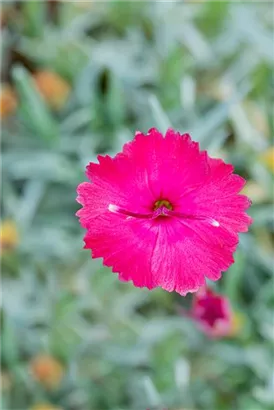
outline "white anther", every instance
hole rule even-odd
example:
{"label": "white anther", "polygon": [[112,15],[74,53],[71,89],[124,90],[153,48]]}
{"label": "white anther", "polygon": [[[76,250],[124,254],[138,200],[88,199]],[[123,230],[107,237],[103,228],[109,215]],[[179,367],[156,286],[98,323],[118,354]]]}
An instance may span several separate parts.
{"label": "white anther", "polygon": [[108,209],[109,211],[115,213],[119,212],[119,208],[115,205],[111,204],[109,204]]}

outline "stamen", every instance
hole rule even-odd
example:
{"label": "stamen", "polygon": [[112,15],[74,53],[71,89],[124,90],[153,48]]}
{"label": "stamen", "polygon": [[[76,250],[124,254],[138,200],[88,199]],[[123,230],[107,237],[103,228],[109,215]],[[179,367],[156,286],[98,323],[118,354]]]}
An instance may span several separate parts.
{"label": "stamen", "polygon": [[220,223],[216,220],[210,217],[201,215],[186,214],[180,212],[174,211],[163,204],[163,202],[167,202],[169,206],[173,207],[168,201],[164,200],[160,200],[155,203],[155,207],[153,212],[145,213],[139,213],[128,211],[120,207],[113,204],[109,204],[108,209],[111,212],[118,214],[126,215],[128,219],[132,218],[147,219],[155,219],[161,216],[177,218],[181,219],[185,219],[199,220],[207,222],[211,225],[215,227],[219,227]]}
{"label": "stamen", "polygon": [[155,216],[153,211],[153,213],[141,214],[143,213],[137,213],[125,210],[122,208],[118,206],[111,204],[109,204],[108,209],[109,211],[114,213],[126,215],[129,217],[133,217],[143,219],[153,219],[159,215]]}
{"label": "stamen", "polygon": [[220,223],[216,220],[210,217],[202,215],[188,214],[186,214],[174,211],[169,211],[168,209],[167,214],[168,216],[179,217],[177,218],[186,219],[190,219],[206,221],[207,222],[211,225],[215,227],[219,227],[220,225]]}
{"label": "stamen", "polygon": [[219,225],[221,224],[217,221],[213,219],[212,222],[212,226],[217,227],[221,226]]}
{"label": "stamen", "polygon": [[164,199],[156,201],[154,206],[154,210],[156,210],[162,207],[166,207],[167,209],[172,210],[173,208],[173,207],[169,201]]}
{"label": "stamen", "polygon": [[119,213],[119,209],[121,209],[117,206],[112,204],[109,204],[108,209],[109,211],[115,213]]}

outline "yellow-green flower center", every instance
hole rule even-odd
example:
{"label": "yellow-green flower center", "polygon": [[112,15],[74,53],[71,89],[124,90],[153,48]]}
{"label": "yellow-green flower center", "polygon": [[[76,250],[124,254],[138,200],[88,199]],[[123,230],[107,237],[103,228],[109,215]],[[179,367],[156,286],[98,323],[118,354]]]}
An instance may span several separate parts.
{"label": "yellow-green flower center", "polygon": [[156,210],[163,206],[170,210],[173,210],[173,208],[171,204],[168,200],[162,199],[164,200],[159,200],[155,202],[154,206],[154,210]]}

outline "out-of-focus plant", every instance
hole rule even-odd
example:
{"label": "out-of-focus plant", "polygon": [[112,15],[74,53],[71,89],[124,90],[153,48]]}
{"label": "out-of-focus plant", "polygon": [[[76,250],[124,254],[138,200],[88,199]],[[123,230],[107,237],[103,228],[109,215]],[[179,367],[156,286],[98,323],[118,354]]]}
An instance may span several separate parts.
{"label": "out-of-focus plant", "polygon": [[270,147],[262,154],[262,160],[270,170],[274,173],[274,146]]}
{"label": "out-of-focus plant", "polygon": [[68,98],[70,92],[70,88],[69,84],[56,74],[52,72],[48,71],[40,71],[35,73],[33,77],[37,88],[44,99],[53,109],[59,109],[63,107]]}
{"label": "out-of-focus plant", "polygon": [[29,410],[63,410],[59,407],[57,407],[53,405],[49,404],[41,403],[43,404],[36,404],[35,406],[31,407],[31,409]]}
{"label": "out-of-focus plant", "polygon": [[2,119],[3,119],[14,113],[16,109],[17,105],[17,98],[15,93],[11,86],[10,86],[6,84],[1,86],[0,105],[0,115]]}
{"label": "out-of-focus plant", "polygon": [[54,358],[50,356],[46,355],[38,355],[31,360],[30,367],[30,371],[33,378],[44,386],[50,389],[59,387],[62,380],[64,374],[64,370],[62,365]]}
{"label": "out-of-focus plant", "polygon": [[[11,250],[2,249],[1,356],[2,372],[2,407],[6,410],[23,410],[35,408],[71,410],[207,409],[214,410],[273,410],[273,404],[273,175],[272,156],[273,114],[272,110],[273,32],[272,4],[264,2],[236,4],[232,2],[87,2],[84,6],[77,2],[3,2],[1,22],[2,40],[2,82],[12,88],[5,101],[1,93],[2,142],[2,221],[13,221],[4,236]],[[215,157],[220,157],[235,166],[235,171],[248,180],[243,192],[252,199],[253,204],[249,212],[254,221],[250,233],[241,236],[235,262],[212,289],[228,298],[236,315],[233,336],[212,340],[197,329],[194,323],[178,313],[178,307],[189,310],[192,298],[157,290],[149,292],[118,281],[116,276],[82,249],[82,233],[74,213],[79,209],[75,201],[75,188],[84,178],[84,167],[90,161],[96,161],[97,153],[115,155],[137,130],[144,132],[155,125],[164,133],[169,126],[188,133]],[[56,363],[39,368],[44,380],[55,380],[56,387],[50,388],[34,376],[30,365],[44,352]],[[58,96],[58,109],[54,108],[37,87],[35,78],[39,72],[54,73],[54,81],[43,80],[44,93]]]}
{"label": "out-of-focus plant", "polygon": [[6,251],[14,249],[17,245],[19,241],[19,234],[18,229],[15,222],[7,219],[1,222],[0,231],[0,243],[1,249],[2,251]]}

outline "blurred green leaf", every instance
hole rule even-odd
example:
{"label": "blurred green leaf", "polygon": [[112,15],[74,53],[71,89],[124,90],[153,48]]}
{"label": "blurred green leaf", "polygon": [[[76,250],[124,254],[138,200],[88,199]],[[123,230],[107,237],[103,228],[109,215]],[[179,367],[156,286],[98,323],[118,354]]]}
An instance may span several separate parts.
{"label": "blurred green leaf", "polygon": [[37,36],[40,37],[42,33],[44,27],[46,15],[46,8],[47,6],[45,2],[36,2],[27,0],[22,3],[22,12],[24,17],[25,27],[25,33],[33,37]]}
{"label": "blurred green leaf", "polygon": [[17,66],[13,68],[12,74],[20,97],[22,114],[26,121],[31,127],[34,133],[37,133],[37,137],[41,138],[47,142],[52,144],[58,136],[57,125],[54,119],[50,113],[35,87],[33,82],[26,70],[23,67]]}
{"label": "blurred green leaf", "polygon": [[15,324],[13,320],[2,310],[2,314],[1,333],[2,333],[1,340],[2,344],[1,351],[5,366],[11,367],[15,366],[19,359],[19,353],[18,346],[16,342],[15,329]]}

